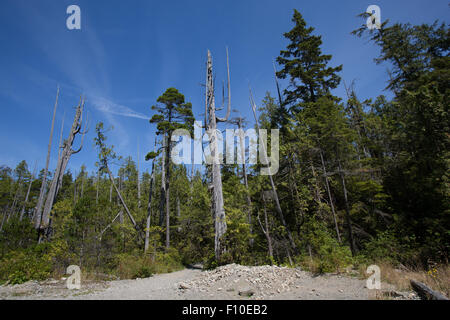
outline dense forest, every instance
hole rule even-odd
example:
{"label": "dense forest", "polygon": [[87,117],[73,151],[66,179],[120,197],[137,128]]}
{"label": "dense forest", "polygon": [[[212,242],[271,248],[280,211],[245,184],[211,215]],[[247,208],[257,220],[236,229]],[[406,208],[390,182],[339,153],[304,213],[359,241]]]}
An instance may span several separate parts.
{"label": "dense forest", "polygon": [[[449,29],[445,24],[417,25],[384,22],[380,29],[368,30],[365,25],[352,32],[355,36],[376,45],[381,53],[374,63],[390,68],[386,88],[393,96],[390,100],[383,95],[361,101],[354,82],[347,82],[345,99],[332,95],[333,90],[345,81],[339,75],[344,66],[330,64],[331,56],[322,52],[322,40],[306,22],[299,11],[293,10],[292,29],[283,35],[288,43],[276,59],[274,83],[261,102],[251,100],[249,107],[255,119],[232,118],[230,72],[223,87],[215,91],[212,59],[208,51],[206,79],[191,79],[205,84],[204,130],[245,128],[250,123],[257,129],[268,129],[268,141],[272,140],[271,129],[279,129],[279,170],[273,175],[260,175],[263,163],[222,164],[213,162],[193,170],[194,166],[174,163],[171,152],[177,142],[172,139],[175,130],[184,129],[193,132],[194,116],[189,98],[182,94],[182,89],[169,88],[155,101],[149,101],[153,115],[149,120],[149,130],[156,131],[157,139],[143,154],[152,165],[151,172],[140,172],[141,160],[117,154],[108,142],[109,129],[100,122],[91,127],[84,111],[85,99],[79,100],[69,136],[59,136],[57,168],[46,167],[39,169],[23,160],[14,168],[0,166],[0,282],[19,283],[63,274],[70,264],[79,265],[84,275],[106,274],[126,278],[145,277],[155,273],[172,271],[200,261],[208,268],[230,263],[249,265],[273,264],[302,267],[317,272],[339,272],[350,266],[357,267],[381,262],[428,270],[434,265],[448,265],[450,232],[449,209],[450,123],[449,108],[450,86]],[[89,173],[83,165],[76,174],[67,169],[68,162],[89,143],[96,145],[98,153],[97,172]],[[87,129],[95,130],[95,141],[84,139]],[[48,154],[51,148],[55,129],[54,112]],[[245,160],[251,156],[243,147]],[[218,139],[212,133],[211,146]],[[216,156],[219,150],[212,148],[211,155]],[[58,105],[58,89],[54,110]]]}

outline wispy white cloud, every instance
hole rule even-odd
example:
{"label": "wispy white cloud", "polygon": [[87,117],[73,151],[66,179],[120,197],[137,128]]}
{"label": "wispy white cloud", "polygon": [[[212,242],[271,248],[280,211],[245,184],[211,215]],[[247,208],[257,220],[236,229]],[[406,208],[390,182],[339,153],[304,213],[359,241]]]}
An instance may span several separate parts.
{"label": "wispy white cloud", "polygon": [[88,99],[91,105],[101,112],[111,114],[127,117],[149,120],[149,116],[135,111],[128,107],[120,104],[115,103],[107,99],[101,97],[93,96],[88,96]]}

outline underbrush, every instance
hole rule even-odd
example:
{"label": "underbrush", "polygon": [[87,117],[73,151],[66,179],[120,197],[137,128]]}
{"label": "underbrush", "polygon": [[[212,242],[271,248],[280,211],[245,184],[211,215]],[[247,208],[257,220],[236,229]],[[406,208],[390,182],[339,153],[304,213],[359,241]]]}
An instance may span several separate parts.
{"label": "underbrush", "polygon": [[[415,280],[423,283],[432,289],[439,292],[448,297],[450,297],[450,267],[448,264],[434,265],[424,268],[420,266],[411,266],[407,267],[401,264],[394,264],[388,261],[379,261],[372,263],[380,267],[381,281],[395,286],[398,291],[409,291],[413,290],[410,283],[410,280]],[[365,273],[367,265],[360,265],[359,272],[362,278],[367,278],[369,275]]]}
{"label": "underbrush", "polygon": [[60,241],[56,241],[53,243],[44,243],[31,246],[25,249],[16,249],[5,254],[0,260],[0,284],[8,283],[11,284],[18,284],[33,280],[44,280],[52,276],[64,274],[65,266],[68,265],[70,258],[67,248],[67,243]]}
{"label": "underbrush", "polygon": [[170,249],[166,252],[157,252],[155,256],[145,255],[137,252],[133,253],[125,253],[117,255],[117,267],[114,273],[121,279],[127,279],[144,278],[152,276],[153,274],[164,273],[168,273],[179,270],[184,269],[179,253],[174,249]]}
{"label": "underbrush", "polygon": [[[80,259],[74,254],[70,254],[66,242],[62,241],[55,241],[51,243],[44,243],[31,246],[25,249],[17,249],[4,254],[0,259],[0,284],[20,284],[32,280],[42,281],[51,278],[58,279],[66,274],[66,268],[71,264],[79,265]],[[126,279],[143,278],[152,276],[152,274],[173,272],[184,268],[179,254],[174,248],[163,252],[157,252],[153,255],[145,255],[137,250],[131,253],[122,253],[113,257],[114,262],[108,270],[100,269],[94,265],[89,263],[84,263],[81,267],[81,274],[82,280],[110,280],[115,278]]]}

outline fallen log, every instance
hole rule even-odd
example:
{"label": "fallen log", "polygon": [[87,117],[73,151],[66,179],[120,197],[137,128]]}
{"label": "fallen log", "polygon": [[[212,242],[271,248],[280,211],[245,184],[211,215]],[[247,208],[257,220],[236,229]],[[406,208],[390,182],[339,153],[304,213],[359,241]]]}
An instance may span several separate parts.
{"label": "fallen log", "polygon": [[413,289],[417,292],[420,297],[425,300],[448,300],[448,298],[443,295],[442,294],[431,289],[429,287],[422,283],[414,280],[410,280],[411,285]]}

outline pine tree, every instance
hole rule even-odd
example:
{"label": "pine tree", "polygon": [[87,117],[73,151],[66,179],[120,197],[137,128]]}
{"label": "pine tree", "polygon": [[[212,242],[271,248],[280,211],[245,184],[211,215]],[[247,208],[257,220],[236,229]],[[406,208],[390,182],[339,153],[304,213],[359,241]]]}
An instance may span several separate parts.
{"label": "pine tree", "polygon": [[329,90],[337,87],[340,81],[340,77],[336,73],[342,70],[342,66],[334,67],[335,68],[326,66],[333,56],[322,54],[321,47],[322,43],[321,36],[313,35],[314,27],[307,27],[306,23],[301,14],[295,9],[292,21],[296,24],[292,30],[283,35],[290,41],[286,50],[281,51],[276,61],[284,68],[277,73],[277,77],[284,79],[288,77],[290,85],[288,89],[284,90],[287,104],[294,104],[300,102],[314,102],[321,96],[325,95]]}
{"label": "pine tree", "polygon": [[[173,132],[177,129],[185,129],[192,133],[194,120],[192,110],[192,104],[189,102],[185,102],[185,97],[176,88],[168,88],[156,101],[160,104],[152,106],[152,110],[159,112],[150,119],[150,123],[157,123],[157,135],[162,135],[165,142],[164,147],[164,155],[165,185],[162,191],[164,194],[166,214],[166,248],[169,248],[170,244],[170,194],[171,152],[173,144],[172,139]],[[147,160],[155,157],[157,155],[153,152],[150,152],[146,158]]]}

